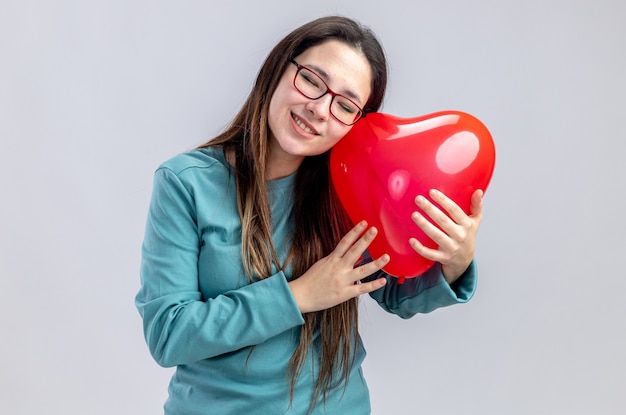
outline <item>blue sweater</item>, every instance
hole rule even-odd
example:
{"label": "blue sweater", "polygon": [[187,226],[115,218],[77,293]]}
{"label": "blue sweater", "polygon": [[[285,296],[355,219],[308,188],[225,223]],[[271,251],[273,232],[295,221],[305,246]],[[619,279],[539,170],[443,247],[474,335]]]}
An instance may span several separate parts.
{"label": "blue sweater", "polygon": [[[142,250],[141,285],[135,301],[143,320],[144,334],[151,354],[160,366],[177,367],[169,385],[169,397],[165,404],[165,414],[172,415],[306,414],[317,376],[317,337],[296,382],[294,400],[290,407],[288,362],[297,345],[299,330],[304,321],[288,285],[290,272],[274,270],[268,278],[250,284],[242,268],[241,253],[241,228],[236,201],[235,172],[227,162],[220,147],[210,147],[179,155],[161,165],[156,172]],[[445,282],[439,265],[435,265],[421,277],[407,280],[401,285],[390,275],[386,286],[370,295],[387,311],[406,319],[417,313],[427,313],[439,307],[468,301],[476,288],[476,271],[473,263],[468,270],[452,287]],[[361,371],[365,351],[359,338],[358,350],[346,389],[340,388],[328,394],[326,403],[318,402],[313,414],[370,414],[369,393]],[[268,182],[273,221],[273,238],[282,260],[287,253],[292,224],[290,213],[293,201],[293,176]]]}

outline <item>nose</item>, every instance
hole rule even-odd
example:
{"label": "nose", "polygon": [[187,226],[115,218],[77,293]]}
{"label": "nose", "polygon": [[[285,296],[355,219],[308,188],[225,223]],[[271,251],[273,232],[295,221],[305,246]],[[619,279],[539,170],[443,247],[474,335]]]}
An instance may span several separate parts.
{"label": "nose", "polygon": [[317,120],[324,121],[328,119],[330,114],[330,108],[332,101],[333,97],[328,93],[323,96],[315,100],[310,100],[305,107]]}

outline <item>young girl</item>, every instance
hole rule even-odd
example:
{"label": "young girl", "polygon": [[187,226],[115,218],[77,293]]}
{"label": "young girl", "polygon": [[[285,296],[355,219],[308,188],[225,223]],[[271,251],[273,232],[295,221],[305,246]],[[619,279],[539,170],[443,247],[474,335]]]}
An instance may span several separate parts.
{"label": "young girl", "polygon": [[441,208],[416,195],[416,204],[440,226],[441,230],[417,214],[412,219],[440,245],[438,250],[427,249],[415,240],[408,241],[418,254],[438,262],[423,275],[400,284],[381,270],[390,259],[388,254],[371,260],[365,251],[378,232],[362,221],[353,227],[339,203],[329,176],[329,151],[364,115],[379,109],[385,92],[387,73],[384,51],[372,32],[350,19],[332,16],[311,21],[289,34],[270,52],[241,111],[223,133],[200,148],[175,157],[157,168],[142,253],[141,286],[135,301],[143,320],[145,337],[153,357],[161,366],[176,366],[165,405],[165,414],[203,415],[282,414],[369,414],[370,408],[368,390],[360,368],[365,354],[357,329],[357,296],[368,293],[386,310],[405,318],[444,306],[468,301],[475,289],[476,274],[473,262],[476,234],[481,218],[481,191],[472,197],[472,215],[466,215],[457,205],[436,190],[429,194]]}

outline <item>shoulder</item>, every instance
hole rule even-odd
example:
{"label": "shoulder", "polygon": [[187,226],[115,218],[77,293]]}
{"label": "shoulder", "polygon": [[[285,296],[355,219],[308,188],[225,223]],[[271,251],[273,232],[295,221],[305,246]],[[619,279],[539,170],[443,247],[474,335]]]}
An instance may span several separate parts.
{"label": "shoulder", "polygon": [[233,170],[226,160],[221,146],[202,148],[179,154],[166,161],[159,166],[155,173],[155,183],[164,185],[168,187],[174,185],[180,187],[184,187],[189,193],[194,194],[200,189],[204,191],[221,190],[230,186]]}
{"label": "shoulder", "polygon": [[175,175],[180,177],[191,174],[198,171],[208,170],[229,171],[229,166],[225,159],[221,145],[216,147],[211,147],[195,149],[184,153],[179,154],[166,161],[159,166],[157,170],[168,170]]}

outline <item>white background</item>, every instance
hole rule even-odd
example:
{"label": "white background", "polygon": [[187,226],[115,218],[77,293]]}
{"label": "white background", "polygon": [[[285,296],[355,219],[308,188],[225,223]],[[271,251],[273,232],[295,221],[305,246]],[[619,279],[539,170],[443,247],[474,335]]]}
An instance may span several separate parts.
{"label": "white background", "polygon": [[464,110],[480,118],[492,130],[498,154],[495,173],[485,198],[485,216],[478,240],[479,290],[471,302],[405,321],[384,313],[368,298],[363,299],[362,329],[368,355],[364,369],[371,389],[373,414],[508,414],[619,414],[626,406],[625,273],[626,223],[624,155],[625,145],[626,4],[622,0],[344,1],[142,1],[0,0],[0,412],[4,414],[160,414],[171,370],[158,367],[148,355],[133,298],[139,286],[138,264],[153,171],[162,161],[208,140],[224,127],[245,99],[258,69],[271,47],[290,30],[314,17],[335,13],[351,16],[374,28],[385,47],[390,61],[390,85],[383,112],[409,117],[446,109]]}

